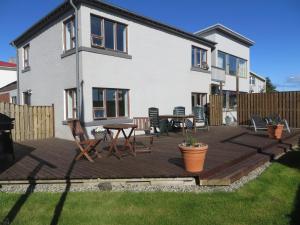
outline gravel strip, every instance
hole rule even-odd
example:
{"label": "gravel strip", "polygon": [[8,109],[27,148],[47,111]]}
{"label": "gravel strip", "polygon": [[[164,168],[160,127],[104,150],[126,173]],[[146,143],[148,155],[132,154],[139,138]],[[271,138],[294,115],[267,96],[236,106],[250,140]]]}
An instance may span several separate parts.
{"label": "gravel strip", "polygon": [[149,185],[127,184],[126,185],[120,184],[113,184],[105,182],[101,183],[92,183],[64,184],[35,184],[37,185],[20,184],[0,185],[0,192],[9,193],[26,193],[39,192],[60,193],[68,191],[69,192],[94,192],[101,191],[124,192],[193,192],[197,193],[210,192],[232,192],[238,189],[250,181],[255,179],[263,173],[265,169],[269,167],[272,164],[268,162],[267,163],[257,168],[245,176],[228,186],[208,186],[186,185]]}

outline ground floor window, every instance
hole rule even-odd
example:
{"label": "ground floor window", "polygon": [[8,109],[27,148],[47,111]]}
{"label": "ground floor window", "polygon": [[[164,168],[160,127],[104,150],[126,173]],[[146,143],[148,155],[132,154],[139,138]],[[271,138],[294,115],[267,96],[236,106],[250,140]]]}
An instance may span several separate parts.
{"label": "ground floor window", "polygon": [[96,119],[114,118],[121,117],[128,117],[129,115],[129,90],[123,89],[98,88],[93,88],[93,118]]}
{"label": "ground floor window", "polygon": [[17,96],[12,96],[11,99],[11,103],[16,104],[17,104]]}
{"label": "ground floor window", "polygon": [[26,105],[31,105],[31,92],[30,94],[27,90],[27,92],[23,92],[23,104]]}
{"label": "ground floor window", "polygon": [[73,89],[69,89],[65,90],[65,117],[68,121],[68,119],[73,119],[77,118],[77,107],[76,94],[76,90],[75,88]]}
{"label": "ground floor window", "polygon": [[237,98],[236,91],[228,91],[224,90],[223,93],[223,108],[227,109],[228,110],[232,110],[236,109],[237,105]]}
{"label": "ground floor window", "polygon": [[191,96],[192,104],[192,108],[196,106],[205,106],[207,103],[207,94],[205,93],[192,93],[192,98]]}

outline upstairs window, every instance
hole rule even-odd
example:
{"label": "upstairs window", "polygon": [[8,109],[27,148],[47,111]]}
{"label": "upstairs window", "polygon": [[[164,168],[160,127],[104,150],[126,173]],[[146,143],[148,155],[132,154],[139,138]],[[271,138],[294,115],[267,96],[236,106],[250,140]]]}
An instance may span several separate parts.
{"label": "upstairs window", "polygon": [[208,69],[207,60],[207,50],[203,49],[193,46],[192,47],[192,67],[198,67],[204,69]]}
{"label": "upstairs window", "polygon": [[225,70],[227,74],[235,76],[238,75],[241,77],[246,78],[247,76],[247,60],[231,55],[220,51],[218,51],[218,60],[217,64],[219,68],[221,68]]}
{"label": "upstairs window", "polygon": [[75,48],[76,43],[75,40],[75,25],[74,18],[72,17],[64,22],[64,51],[67,51],[71,49]]}
{"label": "upstairs window", "polygon": [[123,24],[110,20],[106,19],[93,15],[91,15],[91,46],[93,47],[97,47],[104,48],[117,51],[126,52],[127,52],[127,26]]}
{"label": "upstairs window", "polygon": [[29,54],[30,46],[29,44],[25,46],[24,45],[23,52],[23,65],[24,69],[28,68],[30,67],[29,62]]}
{"label": "upstairs window", "polygon": [[255,77],[251,76],[250,79],[250,85],[255,85]]}

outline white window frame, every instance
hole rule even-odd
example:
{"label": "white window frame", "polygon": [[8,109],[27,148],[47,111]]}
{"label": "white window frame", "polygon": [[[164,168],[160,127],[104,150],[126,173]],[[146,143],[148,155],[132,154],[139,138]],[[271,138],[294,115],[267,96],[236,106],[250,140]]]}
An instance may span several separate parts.
{"label": "white window frame", "polygon": [[[65,107],[65,116],[64,116],[66,120],[76,119],[77,117],[77,93],[76,88],[71,88],[69,89],[65,89],[64,91]],[[71,110],[67,107],[69,106],[68,97],[69,92],[72,92],[72,117],[69,117],[69,110]]]}
{"label": "white window frame", "polygon": [[23,48],[23,69],[29,68],[30,66],[29,62],[29,58],[30,44],[26,44]]}
{"label": "white window frame", "polygon": [[[64,52],[74,49],[76,45],[75,28],[75,17],[73,16],[63,21],[63,48]],[[69,38],[70,40],[70,44],[69,42],[70,47],[71,48],[67,49],[67,36],[66,38],[67,32],[67,24],[68,24],[71,23],[71,33]]]}
{"label": "white window frame", "polygon": [[[204,64],[206,65],[208,64],[207,59],[208,61],[208,51],[205,49],[192,45],[192,51],[191,49],[193,55],[192,60],[192,67],[195,67],[202,68]],[[198,59],[197,55],[197,51],[200,51],[200,60],[199,58],[200,64],[197,64]],[[205,59],[204,61],[202,55],[202,54],[204,51],[206,56]],[[194,61],[193,59],[194,57]]]}

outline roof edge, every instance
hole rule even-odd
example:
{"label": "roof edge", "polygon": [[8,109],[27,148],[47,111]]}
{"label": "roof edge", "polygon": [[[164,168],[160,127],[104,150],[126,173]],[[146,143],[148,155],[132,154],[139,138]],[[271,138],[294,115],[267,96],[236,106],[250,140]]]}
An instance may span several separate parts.
{"label": "roof edge", "polygon": [[254,41],[239,33],[219,23],[213,25],[195,32],[193,33],[196,35],[202,36],[201,35],[211,31],[216,30],[226,34],[239,41],[249,46],[249,47],[254,45],[255,43]]}
{"label": "roof edge", "polygon": [[261,79],[262,80],[266,81],[266,78],[252,71],[250,71],[250,75],[251,74]]}

